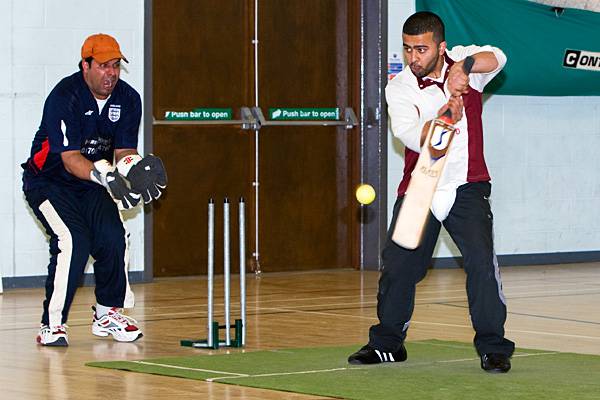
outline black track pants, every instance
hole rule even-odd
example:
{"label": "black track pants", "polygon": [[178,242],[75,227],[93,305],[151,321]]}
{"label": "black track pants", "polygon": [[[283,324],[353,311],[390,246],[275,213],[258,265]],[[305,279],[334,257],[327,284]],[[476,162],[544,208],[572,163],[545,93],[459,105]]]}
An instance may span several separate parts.
{"label": "black track pants", "polygon": [[[479,354],[492,353],[512,354],[514,350],[514,343],[504,338],[504,325],[506,318],[506,308],[497,261],[493,246],[493,219],[488,199],[492,187],[489,182],[466,183],[457,189],[456,200],[448,216],[444,222],[444,226],[459,249],[464,259],[464,269],[467,275],[466,287],[472,324],[475,331],[474,344]],[[426,276],[442,224],[430,213],[421,246],[414,250],[408,250],[397,245],[391,241],[391,235],[403,199],[399,197],[395,203],[393,217],[382,254],[383,266],[379,284],[377,309],[379,324],[370,327],[369,342],[371,346],[384,351],[395,351],[404,340],[409,326],[414,307],[416,284]]]}
{"label": "black track pants", "polygon": [[26,191],[25,196],[32,210],[49,235],[50,259],[46,284],[46,296],[42,318],[42,324],[54,326],[66,323],[70,306],[90,255],[95,258],[94,271],[96,283],[95,295],[98,303],[111,307],[133,307],[133,295],[129,287],[127,275],[128,261],[127,234],[116,205],[104,187],[98,186],[83,190],[74,190],[54,185],[47,186]]}

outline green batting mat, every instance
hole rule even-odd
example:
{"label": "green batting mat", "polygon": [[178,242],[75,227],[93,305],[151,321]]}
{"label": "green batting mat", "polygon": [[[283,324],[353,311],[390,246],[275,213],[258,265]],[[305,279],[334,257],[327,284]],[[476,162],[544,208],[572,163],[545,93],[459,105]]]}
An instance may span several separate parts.
{"label": "green batting mat", "polygon": [[379,400],[384,399],[536,399],[600,399],[600,356],[587,355],[518,348],[512,359],[513,368],[508,374],[489,374],[480,369],[479,360],[472,346],[464,343],[429,340],[427,341],[407,342],[408,360],[404,362],[365,366],[350,366],[346,361],[348,356],[361,346],[306,348],[248,352],[141,360],[137,361],[93,362],[86,364],[90,366],[185,378],[275,390],[349,399]]}

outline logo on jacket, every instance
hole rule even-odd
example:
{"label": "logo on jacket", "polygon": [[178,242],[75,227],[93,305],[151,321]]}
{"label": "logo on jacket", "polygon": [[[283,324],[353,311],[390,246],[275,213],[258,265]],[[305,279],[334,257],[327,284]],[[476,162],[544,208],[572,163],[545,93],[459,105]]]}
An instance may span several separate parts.
{"label": "logo on jacket", "polygon": [[117,122],[120,118],[121,111],[120,106],[121,105],[110,105],[109,108],[108,112],[108,116],[109,120],[113,122]]}
{"label": "logo on jacket", "polygon": [[[80,153],[85,156],[92,156],[99,155],[106,159],[107,154],[112,154],[112,150],[113,146],[112,138],[97,137],[86,139],[80,150]],[[93,158],[86,157],[91,160]]]}

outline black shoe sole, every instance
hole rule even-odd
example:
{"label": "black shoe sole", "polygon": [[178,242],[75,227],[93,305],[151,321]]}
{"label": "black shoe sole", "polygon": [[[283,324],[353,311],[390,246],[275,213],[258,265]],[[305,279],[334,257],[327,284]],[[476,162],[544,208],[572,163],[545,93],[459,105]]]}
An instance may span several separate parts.
{"label": "black shoe sole", "polygon": [[46,347],[68,347],[68,343],[66,339],[62,337],[51,343],[44,344],[40,343],[39,344]]}
{"label": "black shoe sole", "polygon": [[495,374],[506,373],[512,368],[495,368],[487,369],[482,367],[483,370],[488,373]]}
{"label": "black shoe sole", "polygon": [[379,364],[377,363],[365,363],[359,360],[354,359],[352,360],[348,359],[348,363],[352,365],[368,365]]}

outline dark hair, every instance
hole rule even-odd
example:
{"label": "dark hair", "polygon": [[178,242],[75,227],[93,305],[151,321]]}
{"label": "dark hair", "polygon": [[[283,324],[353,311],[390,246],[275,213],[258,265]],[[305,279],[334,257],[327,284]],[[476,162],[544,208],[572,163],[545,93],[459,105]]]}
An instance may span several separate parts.
{"label": "dark hair", "polygon": [[445,40],[445,29],[444,24],[440,17],[432,12],[422,11],[423,12],[418,12],[410,16],[403,25],[403,33],[409,35],[421,35],[429,32],[433,32],[433,39],[436,44],[438,44]]}
{"label": "dark hair", "polygon": [[79,62],[78,66],[80,71],[83,69],[82,66],[82,62],[85,61],[90,67],[93,59],[94,58],[90,56]]}

